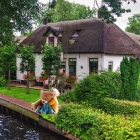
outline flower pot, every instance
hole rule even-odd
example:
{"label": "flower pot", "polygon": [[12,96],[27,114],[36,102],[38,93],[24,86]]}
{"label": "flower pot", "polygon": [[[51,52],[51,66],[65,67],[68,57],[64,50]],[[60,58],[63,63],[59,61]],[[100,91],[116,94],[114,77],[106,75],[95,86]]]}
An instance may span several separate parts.
{"label": "flower pot", "polygon": [[36,85],[36,80],[29,80],[29,87],[32,87]]}

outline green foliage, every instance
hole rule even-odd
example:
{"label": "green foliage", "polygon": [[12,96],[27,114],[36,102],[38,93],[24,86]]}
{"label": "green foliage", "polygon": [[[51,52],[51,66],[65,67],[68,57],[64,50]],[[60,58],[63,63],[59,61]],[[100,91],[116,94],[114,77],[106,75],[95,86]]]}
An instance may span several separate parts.
{"label": "green foliage", "polygon": [[135,101],[133,102],[125,100],[121,100],[109,98],[104,98],[104,99],[101,103],[99,108],[106,112],[107,113],[111,114],[112,115],[116,114],[116,115],[118,114],[128,116],[135,115],[139,113],[140,107],[140,103],[139,103]]}
{"label": "green foliage", "polygon": [[[97,10],[99,18],[103,18],[102,20],[106,22],[107,23],[113,23],[117,20],[114,18],[114,14],[115,15],[118,17],[122,16],[122,13],[128,12],[132,12],[131,11],[130,9],[126,9],[122,8],[122,2],[119,0],[114,0],[116,1],[112,0],[102,0],[102,4],[100,8],[98,5],[98,4],[97,0],[94,0],[94,3],[96,3],[98,7],[98,10]],[[126,1],[128,0],[123,0]]]}
{"label": "green foliage", "polygon": [[[43,66],[42,69],[46,71],[44,72],[47,72],[48,76],[49,75],[58,75],[60,66],[61,65],[60,61],[60,57],[59,53],[62,52],[62,48],[61,46],[57,46],[55,47],[51,45],[52,46],[48,46],[46,43],[44,47],[46,49],[42,50],[42,53],[44,53],[41,59],[42,61]],[[49,82],[50,80],[50,76],[49,77]],[[50,85],[49,83],[49,87],[50,89]]]}
{"label": "green foliage", "polygon": [[1,64],[0,62],[1,71],[3,75],[7,75],[8,78],[9,88],[10,91],[10,85],[11,75],[11,71],[15,71],[16,69],[16,48],[15,46],[11,44],[12,45],[2,47],[0,48],[0,52],[1,52],[0,56]]}
{"label": "green foliage", "polygon": [[120,75],[120,73],[118,72],[114,72],[102,71],[99,73],[101,73],[100,75],[96,74],[92,74],[91,76],[87,76],[87,77],[80,81],[80,83],[77,83],[75,90],[76,97],[78,102],[88,100],[91,105],[94,106],[98,107],[104,97],[111,97],[115,98],[119,93],[119,89],[121,84]]}
{"label": "green foliage", "polygon": [[134,14],[132,17],[128,18],[129,22],[127,28],[126,26],[125,31],[129,32],[140,35],[140,14]]}
{"label": "green foliage", "polygon": [[21,57],[20,70],[21,71],[27,71],[30,72],[28,71],[33,72],[35,71],[35,57],[33,53],[34,46],[32,46],[24,45],[23,47],[19,47],[20,53],[18,56],[20,59]]}
{"label": "green foliage", "polygon": [[54,7],[51,7],[51,3],[49,7],[49,3],[45,5],[44,5],[42,13],[42,16],[37,18],[36,24],[42,25],[42,22],[43,18],[49,17],[48,22],[54,22],[65,21],[72,20],[85,19],[94,18],[95,16],[95,9],[90,9],[90,7],[87,7],[84,5],[77,4],[68,2],[69,1],[62,0],[58,0],[53,6]]}
{"label": "green foliage", "polygon": [[40,12],[41,6],[41,4],[36,0],[20,0],[14,1],[16,0],[12,0],[4,1],[6,0],[1,0],[0,3],[0,37],[0,41],[5,47],[5,45],[9,45],[9,42],[14,39],[11,39],[14,37],[13,32],[18,31],[22,31],[22,32],[27,30],[31,30],[32,26],[32,24],[31,20],[33,20],[37,15],[38,17]]}
{"label": "green foliage", "polygon": [[55,120],[56,126],[60,129],[73,133],[74,135],[86,140],[101,139],[108,139],[113,140],[113,139],[117,140],[121,139],[125,140],[130,139],[139,139],[140,127],[139,118],[139,114],[135,114],[135,116],[131,116],[117,115],[112,116],[109,114],[105,113],[105,112],[100,110],[94,109],[87,107],[86,108],[80,105],[71,103],[69,106],[63,106],[59,111],[57,115],[56,117],[55,115]]}
{"label": "green foliage", "polygon": [[3,76],[1,76],[0,79],[0,87],[2,87],[6,85],[7,81],[5,77]]}
{"label": "green foliage", "polygon": [[135,58],[131,57],[130,57],[129,61],[127,56],[124,56],[122,61],[120,65],[121,77],[122,84],[121,85],[120,92],[119,99],[136,100],[137,87],[139,72],[139,65]]}
{"label": "green foliage", "polygon": [[60,96],[58,96],[58,100],[59,98],[62,102],[63,101],[67,103],[76,101],[76,96],[74,95],[76,95],[75,91],[71,90],[68,90],[68,92],[67,90],[65,94],[65,92],[60,94]]}
{"label": "green foliage", "polygon": [[27,71],[27,93],[29,93],[29,72],[34,72],[35,70],[35,57],[33,53],[34,46],[32,46],[24,45],[23,47],[19,47],[20,53],[21,54],[17,56],[20,58],[21,58],[20,67],[20,71]]}

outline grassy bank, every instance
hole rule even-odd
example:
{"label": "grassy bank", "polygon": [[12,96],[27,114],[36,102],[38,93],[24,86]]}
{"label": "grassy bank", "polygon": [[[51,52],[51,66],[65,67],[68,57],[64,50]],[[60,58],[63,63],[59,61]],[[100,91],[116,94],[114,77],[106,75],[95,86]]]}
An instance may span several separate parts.
{"label": "grassy bank", "polygon": [[[140,109],[140,105],[138,102],[126,101],[108,98],[105,98],[104,103],[99,107],[103,109],[101,109],[93,108],[95,107],[89,105],[88,101],[77,103],[70,102],[70,103],[66,105],[65,103],[60,100],[61,98],[59,100],[59,102],[64,103],[62,107],[59,111],[57,115],[58,116],[45,114],[44,113],[43,117],[48,120],[54,122],[58,128],[72,133],[76,136],[78,136],[83,139],[90,140],[96,139],[101,140],[123,140],[136,139],[136,140],[140,138],[140,115],[139,111]],[[21,88],[13,87],[12,86],[10,91],[9,92],[8,87],[1,87],[0,89],[0,93],[17,98],[22,99],[29,102],[34,102],[40,98],[40,90],[30,89],[29,88],[30,93],[26,95],[26,88]],[[68,94],[69,97],[72,94]]]}

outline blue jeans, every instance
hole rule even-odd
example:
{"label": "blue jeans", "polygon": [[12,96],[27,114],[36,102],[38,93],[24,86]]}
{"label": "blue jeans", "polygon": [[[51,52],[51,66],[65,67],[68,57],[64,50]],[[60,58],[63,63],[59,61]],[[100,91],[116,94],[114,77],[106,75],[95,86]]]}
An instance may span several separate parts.
{"label": "blue jeans", "polygon": [[38,113],[45,114],[55,114],[55,112],[51,106],[47,103],[44,104],[44,105],[37,108],[36,110]]}

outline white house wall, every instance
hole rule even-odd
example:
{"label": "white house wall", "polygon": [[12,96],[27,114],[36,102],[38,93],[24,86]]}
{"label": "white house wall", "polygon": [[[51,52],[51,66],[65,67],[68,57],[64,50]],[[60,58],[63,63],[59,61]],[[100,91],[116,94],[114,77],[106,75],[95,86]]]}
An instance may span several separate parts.
{"label": "white house wall", "polygon": [[[41,72],[43,71],[42,68],[42,61],[41,63],[42,54],[36,54],[35,57],[35,71],[36,77],[39,77]],[[17,69],[16,73],[17,79],[23,80],[23,76],[24,72],[22,72],[19,70],[20,66],[21,59],[20,58],[16,58],[16,63]]]}
{"label": "white house wall", "polygon": [[[66,74],[69,74],[69,58],[76,58],[76,74],[78,78],[78,79],[82,79],[87,75],[89,75],[89,58],[98,58],[98,70],[101,70],[103,61],[103,58],[101,54],[83,54],[79,53],[81,54],[77,53],[79,54],[64,54],[64,58],[68,58],[66,60]],[[81,66],[83,66],[83,69],[81,69]]]}
{"label": "white house wall", "polygon": [[[109,61],[112,61],[113,63],[113,71],[117,71],[115,70],[120,69],[120,64],[123,59],[123,55],[114,55],[104,54],[104,67],[102,68],[107,69],[108,69],[108,65]],[[129,54],[128,59],[130,56]]]}

